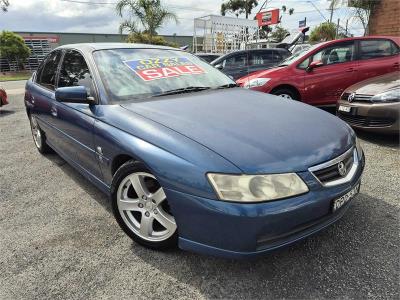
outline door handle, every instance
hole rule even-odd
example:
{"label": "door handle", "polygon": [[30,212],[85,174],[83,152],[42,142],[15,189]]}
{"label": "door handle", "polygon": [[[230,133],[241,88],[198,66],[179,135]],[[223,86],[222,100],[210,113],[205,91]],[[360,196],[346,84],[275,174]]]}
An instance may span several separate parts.
{"label": "door handle", "polygon": [[57,117],[57,108],[54,106],[52,106],[51,109],[51,115],[55,117]]}
{"label": "door handle", "polygon": [[345,71],[347,72],[351,72],[355,71],[355,69],[351,67],[351,68],[346,69]]}
{"label": "door handle", "polygon": [[397,61],[396,63],[393,64],[393,66],[395,69],[399,69],[400,65]]}

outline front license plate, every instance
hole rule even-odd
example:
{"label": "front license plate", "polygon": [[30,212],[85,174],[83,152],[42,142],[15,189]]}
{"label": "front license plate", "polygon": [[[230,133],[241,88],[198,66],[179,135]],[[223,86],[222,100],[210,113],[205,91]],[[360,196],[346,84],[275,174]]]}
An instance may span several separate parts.
{"label": "front license plate", "polygon": [[340,105],[338,109],[340,111],[349,113],[351,111],[351,107],[342,105]]}
{"label": "front license plate", "polygon": [[360,184],[359,182],[355,187],[352,188],[349,192],[337,199],[333,200],[332,211],[334,212],[336,211],[348,202],[359,192]]}

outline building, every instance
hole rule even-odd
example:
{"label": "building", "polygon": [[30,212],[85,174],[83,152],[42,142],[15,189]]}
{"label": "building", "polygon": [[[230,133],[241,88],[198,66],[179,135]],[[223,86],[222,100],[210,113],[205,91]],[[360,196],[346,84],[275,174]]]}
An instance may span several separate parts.
{"label": "building", "polygon": [[400,0],[381,0],[377,7],[375,9],[370,18],[369,31],[369,35],[381,35],[400,36]]}
{"label": "building", "polygon": [[[15,32],[23,37],[27,46],[31,49],[31,54],[26,63],[25,64],[25,69],[34,71],[46,55],[53,49],[59,46],[67,44],[101,42],[124,42],[127,36],[126,34],[108,34],[86,33],[68,33],[46,32]],[[181,46],[189,45],[189,51],[192,47],[193,40],[192,36],[164,35],[163,37],[168,41],[173,42]],[[15,62],[10,62],[5,59],[0,59],[0,71],[4,72],[11,71],[17,71],[18,67]]]}

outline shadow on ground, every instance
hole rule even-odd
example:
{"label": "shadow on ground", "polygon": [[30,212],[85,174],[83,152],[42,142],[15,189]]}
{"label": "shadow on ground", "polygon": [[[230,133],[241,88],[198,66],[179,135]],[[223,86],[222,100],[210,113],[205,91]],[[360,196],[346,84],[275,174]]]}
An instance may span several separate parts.
{"label": "shadow on ground", "polygon": [[[137,257],[161,272],[173,277],[178,281],[194,288],[207,298],[281,298],[365,298],[373,296],[388,298],[395,298],[399,293],[396,281],[392,279],[392,274],[398,274],[399,266],[398,256],[399,250],[399,241],[397,223],[398,208],[379,199],[360,193],[354,200],[346,215],[331,227],[305,240],[255,260],[238,261],[199,255],[178,250],[159,252],[146,249],[132,242],[132,258]],[[111,207],[107,197],[57,155],[53,154],[47,157],[110,213]]]}
{"label": "shadow on ground", "polygon": [[0,117],[7,116],[5,115],[10,115],[15,113],[16,112],[12,110],[8,110],[0,109]]}

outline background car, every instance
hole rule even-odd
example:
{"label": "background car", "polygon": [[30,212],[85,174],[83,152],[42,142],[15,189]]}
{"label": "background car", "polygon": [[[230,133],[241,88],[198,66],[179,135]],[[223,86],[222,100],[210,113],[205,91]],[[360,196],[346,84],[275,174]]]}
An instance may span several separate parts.
{"label": "background car", "polygon": [[349,87],[345,90],[337,104],[337,116],[355,128],[378,132],[393,134],[398,134],[400,130],[399,113],[400,115],[400,72],[394,72],[369,79],[356,84]]}
{"label": "background car", "polygon": [[211,63],[213,61],[217,59],[221,56],[221,54],[205,53],[196,53],[195,55],[200,58],[209,63]]}
{"label": "background car", "polygon": [[183,249],[227,257],[251,257],[293,243],[326,227],[339,219],[348,209],[351,198],[358,193],[364,165],[363,152],[353,130],[335,116],[303,104],[240,88],[227,76],[195,56],[175,48],[148,45],[111,43],[107,44],[78,44],[62,46],[52,51],[40,65],[37,72],[26,84],[25,103],[34,143],[39,152],[44,154],[51,148],[101,190],[109,195],[115,218],[125,233],[138,243],[154,249],[162,249],[178,245]]}
{"label": "background car", "polygon": [[288,99],[296,99],[312,105],[336,105],[337,100],[347,87],[368,78],[399,70],[400,60],[399,49],[400,37],[389,37],[369,36],[371,37],[350,38],[331,41],[316,45],[305,52],[299,52],[290,57],[275,68],[255,73],[239,79],[237,83],[244,87],[281,96]]}
{"label": "background car", "polygon": [[227,54],[211,62],[211,66],[212,65],[226,74],[230,76],[235,80],[239,78],[259,70],[263,70],[277,65],[283,60],[289,56],[290,56],[290,52],[285,49],[272,48],[270,49],[258,49],[242,50]]}
{"label": "background car", "polygon": [[5,88],[4,90],[1,86],[0,88],[0,107],[4,105],[8,104],[7,98],[7,94],[5,90]]}

